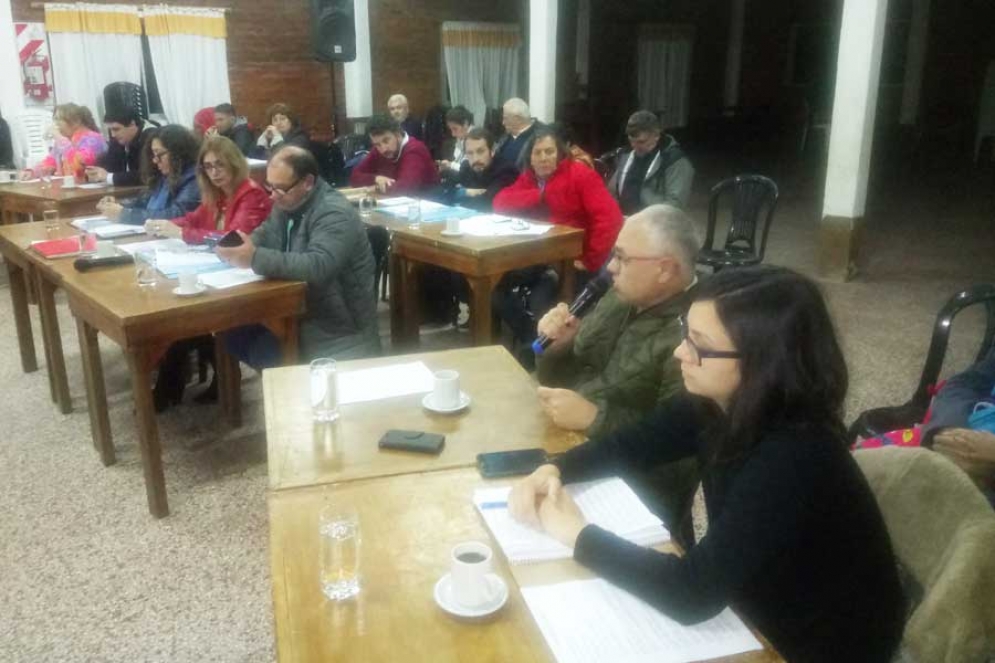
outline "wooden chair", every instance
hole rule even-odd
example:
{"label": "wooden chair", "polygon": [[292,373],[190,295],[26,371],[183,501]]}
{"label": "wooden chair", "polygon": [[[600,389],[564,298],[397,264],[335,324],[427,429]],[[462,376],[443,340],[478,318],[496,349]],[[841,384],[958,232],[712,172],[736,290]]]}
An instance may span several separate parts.
{"label": "wooden chair", "polygon": [[[763,175],[737,175],[713,186],[710,196],[708,223],[706,238],[696,262],[710,267],[716,272],[725,267],[740,267],[758,264],[763,261],[769,231],[774,215],[779,195],[778,187],[774,181]],[[714,247],[716,228],[720,207],[731,195],[731,218],[724,245],[720,248]],[[759,245],[757,241],[758,231],[760,235]]]}

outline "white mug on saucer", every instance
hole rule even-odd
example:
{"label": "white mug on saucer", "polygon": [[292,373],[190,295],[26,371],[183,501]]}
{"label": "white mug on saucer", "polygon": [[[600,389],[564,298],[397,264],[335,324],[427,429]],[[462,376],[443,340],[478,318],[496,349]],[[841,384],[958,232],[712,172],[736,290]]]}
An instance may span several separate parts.
{"label": "white mug on saucer", "polygon": [[98,240],[96,243],[96,249],[95,253],[97,257],[108,257],[116,254],[116,249],[113,241],[109,240]]}
{"label": "white mug on saucer", "polygon": [[456,545],[451,551],[451,577],[453,597],[457,603],[467,608],[477,608],[485,605],[494,600],[495,596],[488,576],[491,572],[493,555],[490,547],[480,542],[471,541]]}
{"label": "white mug on saucer", "polygon": [[76,181],[74,176],[71,175],[62,177],[62,189],[71,189],[76,188]]}
{"label": "white mug on saucer", "polygon": [[454,234],[460,232],[460,222],[459,218],[447,218],[445,232]]}
{"label": "white mug on saucer", "polygon": [[181,294],[192,294],[198,290],[199,282],[199,278],[197,272],[190,272],[186,273],[180,273],[178,277],[179,287],[178,289]]}
{"label": "white mug on saucer", "polygon": [[18,177],[18,174],[16,170],[0,170],[0,183],[9,183],[17,181]]}
{"label": "white mug on saucer", "polygon": [[460,402],[459,372],[453,370],[441,370],[434,373],[434,386],[432,399],[432,403],[436,408],[445,410],[458,407]]}

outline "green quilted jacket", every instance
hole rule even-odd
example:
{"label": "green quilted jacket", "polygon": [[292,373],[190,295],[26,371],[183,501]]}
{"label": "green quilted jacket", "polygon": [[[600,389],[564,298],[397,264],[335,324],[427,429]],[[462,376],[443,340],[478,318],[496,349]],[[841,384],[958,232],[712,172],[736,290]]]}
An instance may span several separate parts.
{"label": "green quilted jacket", "polygon": [[610,290],[584,320],[571,346],[539,357],[537,364],[537,376],[541,385],[572,389],[598,406],[598,416],[586,434],[593,437],[635,422],[682,388],[680,368],[672,353],[682,341],[678,319],[679,315],[686,312],[690,302],[689,294],[683,293],[637,314],[634,307],[621,301],[614,290]]}

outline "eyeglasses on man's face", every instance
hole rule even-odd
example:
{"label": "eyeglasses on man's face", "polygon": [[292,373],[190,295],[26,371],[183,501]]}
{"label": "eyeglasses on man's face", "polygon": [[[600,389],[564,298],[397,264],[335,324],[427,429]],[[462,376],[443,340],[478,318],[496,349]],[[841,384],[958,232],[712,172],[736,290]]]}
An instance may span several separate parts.
{"label": "eyeglasses on man's face", "polygon": [[693,362],[700,366],[702,365],[702,360],[711,358],[720,359],[740,359],[742,354],[736,351],[722,350],[716,350],[700,347],[691,339],[686,315],[683,314],[678,317],[683,341],[687,346],[690,355]]}
{"label": "eyeglasses on man's face", "polygon": [[278,187],[266,182],[264,185],[265,190],[269,193],[279,198],[287,195],[302,182],[304,178],[300,178],[287,187]]}
{"label": "eyeglasses on man's face", "polygon": [[609,258],[609,262],[613,261],[617,261],[620,266],[625,267],[633,262],[653,261],[664,260],[668,256],[637,256],[629,255],[616,247],[612,249]]}

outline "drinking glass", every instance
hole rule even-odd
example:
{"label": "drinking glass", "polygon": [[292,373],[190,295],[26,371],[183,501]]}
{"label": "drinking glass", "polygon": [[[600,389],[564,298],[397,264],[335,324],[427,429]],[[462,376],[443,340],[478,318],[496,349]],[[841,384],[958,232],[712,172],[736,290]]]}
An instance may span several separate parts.
{"label": "drinking glass", "polygon": [[45,209],[43,212],[43,216],[46,232],[50,235],[59,229],[60,223],[59,211],[56,209]]}
{"label": "drinking glass", "polygon": [[154,287],[157,281],[156,274],[156,255],[154,251],[139,251],[134,254],[134,262],[136,270],[136,281],[139,287],[145,289]]}
{"label": "drinking glass", "polygon": [[359,207],[361,218],[368,219],[371,215],[376,203],[375,199],[371,195],[367,194],[360,198]]}
{"label": "drinking glass", "polygon": [[338,601],[350,598],[358,594],[360,590],[360,547],[361,541],[358,514],[351,506],[339,503],[332,503],[325,506],[319,514],[320,555],[320,582],[323,593],[330,599]]}
{"label": "drinking glass", "polygon": [[312,406],[313,420],[321,422],[331,422],[339,417],[336,362],[329,358],[320,358],[312,361],[310,365],[310,393]]}
{"label": "drinking glass", "polygon": [[420,201],[416,201],[409,205],[407,211],[407,216],[408,228],[414,230],[420,229],[422,215]]}
{"label": "drinking glass", "polygon": [[80,245],[79,250],[80,254],[86,256],[92,255],[96,253],[96,236],[92,233],[85,231],[81,231],[78,236]]}

